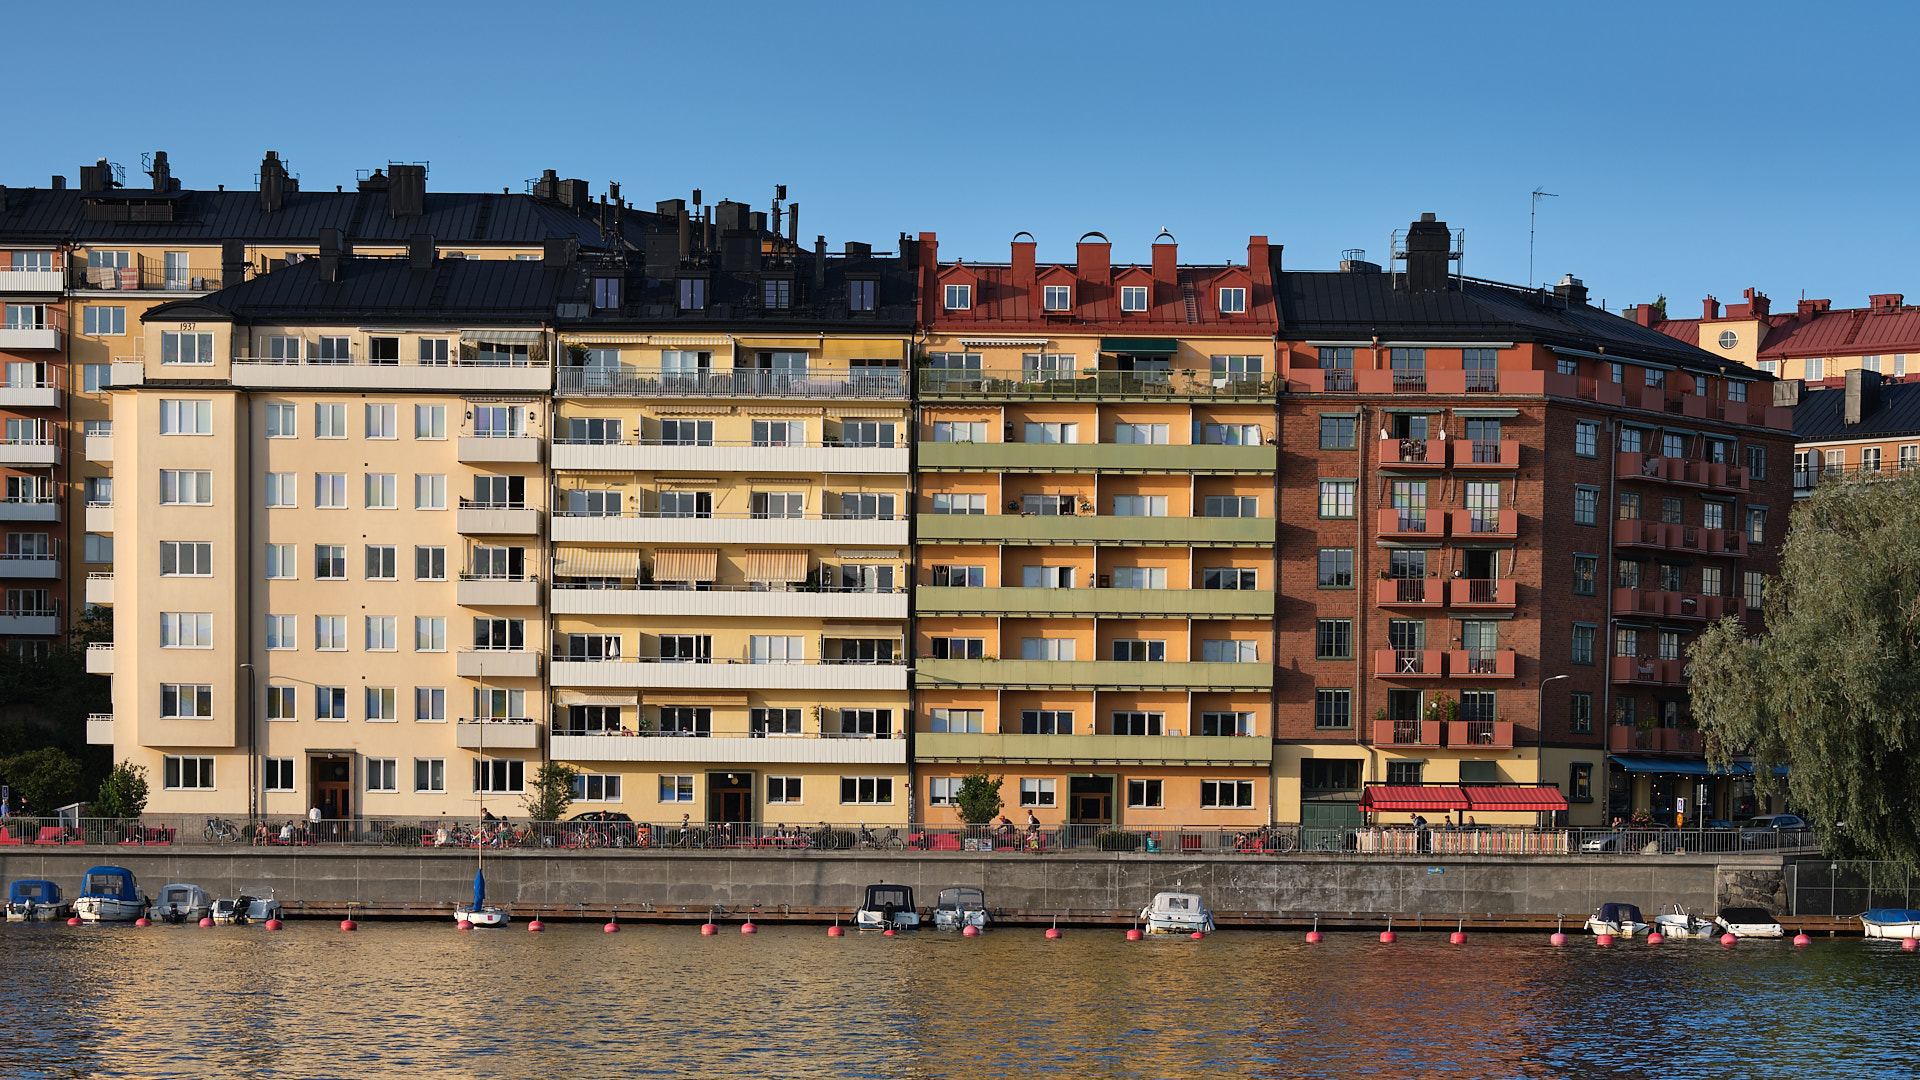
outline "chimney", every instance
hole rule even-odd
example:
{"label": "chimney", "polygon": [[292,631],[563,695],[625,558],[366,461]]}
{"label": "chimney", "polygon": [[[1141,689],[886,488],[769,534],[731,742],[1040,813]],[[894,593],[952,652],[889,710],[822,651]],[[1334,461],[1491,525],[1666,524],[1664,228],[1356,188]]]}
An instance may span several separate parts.
{"label": "chimney", "polygon": [[[1089,232],[1081,237],[1076,246],[1076,275],[1081,295],[1075,297],[1077,302],[1086,302],[1102,295],[1111,283],[1111,244],[1104,235],[1097,232]],[[1100,238],[1094,242],[1086,242],[1089,236]],[[1090,291],[1086,286],[1094,286]]]}
{"label": "chimney", "polygon": [[1827,312],[1831,309],[1831,299],[1803,299],[1798,302],[1797,313],[1801,315],[1809,315]]}
{"label": "chimney", "polygon": [[932,231],[921,231],[915,242],[915,252],[914,261],[916,269],[915,281],[916,299],[920,309],[920,318],[923,323],[932,323],[938,312],[938,253],[937,234]]}
{"label": "chimney", "polygon": [[1643,303],[1634,306],[1634,319],[1639,326],[1651,328],[1654,324],[1655,307],[1651,304]]}
{"label": "chimney", "polygon": [[782,228],[782,203],[786,196],[786,188],[784,184],[776,185],[775,193],[768,218],[771,228],[771,232],[776,236],[780,235]]}
{"label": "chimney", "polygon": [[1020,241],[1016,239],[1011,243],[1011,282],[1015,290],[1024,293],[1029,293],[1035,285],[1036,242],[1034,240]]}
{"label": "chimney", "polygon": [[1859,425],[1865,417],[1879,410],[1882,379],[1880,373],[1860,368],[1853,368],[1845,373],[1845,397],[1843,423],[1848,426]]}
{"label": "chimney", "polygon": [[417,165],[391,165],[390,170],[388,195],[390,216],[394,218],[421,216],[425,215],[426,166]]}
{"label": "chimney", "polygon": [[64,175],[53,175],[50,179],[50,189],[57,191],[66,190],[67,186],[67,182]]}
{"label": "chimney", "polygon": [[823,295],[826,287],[826,272],[827,250],[824,235],[817,235],[815,244],[812,270],[814,291],[817,296]]}
{"label": "chimney", "polygon": [[1586,305],[1588,297],[1588,292],[1582,281],[1568,273],[1554,288],[1554,296],[1568,305]]}
{"label": "chimney", "polygon": [[427,233],[415,233],[410,235],[408,243],[409,264],[412,269],[429,269],[433,267],[436,255],[436,247],[434,235]]}
{"label": "chimney", "polygon": [[222,242],[221,249],[221,288],[231,288],[244,282],[247,265],[245,250],[245,241],[230,239]]}
{"label": "chimney", "polygon": [[1755,288],[1749,287],[1743,291],[1751,317],[1758,319],[1766,319],[1770,313],[1770,298],[1765,294],[1760,292]]}
{"label": "chimney", "polygon": [[167,193],[173,189],[174,181],[171,175],[167,151],[161,150],[154,153],[149,174],[152,178],[152,190],[157,193]]}
{"label": "chimney", "polygon": [[323,283],[338,283],[342,276],[341,269],[342,257],[345,252],[340,229],[330,227],[319,230],[318,249],[319,276]]}
{"label": "chimney", "polygon": [[549,237],[544,241],[542,258],[545,263],[557,266],[569,266],[573,264],[577,251],[577,239],[572,237]]}
{"label": "chimney", "polygon": [[8,208],[7,201],[7,190],[5,185],[0,185],[0,214],[6,213]]}
{"label": "chimney", "polygon": [[1712,320],[1720,317],[1720,305],[1716,298],[1710,295],[1703,299],[1703,320]]}
{"label": "chimney", "polygon": [[555,170],[546,169],[535,183],[533,187],[533,194],[535,198],[550,201],[557,201],[559,197],[557,175]]}
{"label": "chimney", "polygon": [[767,214],[763,212],[753,211],[748,214],[748,223],[750,231],[757,235],[763,234],[767,231],[768,223]]}
{"label": "chimney", "polygon": [[845,255],[848,260],[866,260],[871,258],[872,252],[872,246],[864,242],[846,241],[845,246]]}
{"label": "chimney", "polygon": [[1780,379],[1773,384],[1773,407],[1792,408],[1800,402],[1805,382],[1797,379]]}
{"label": "chimney", "polygon": [[263,212],[272,213],[283,209],[288,188],[286,171],[276,152],[270,150],[265,153],[259,176],[260,207]]}
{"label": "chimney", "polygon": [[722,232],[737,231],[748,228],[748,208],[745,204],[729,200],[724,200],[717,205],[715,223]]}
{"label": "chimney", "polygon": [[1173,303],[1178,293],[1177,245],[1170,234],[1163,232],[1159,234],[1167,238],[1164,243],[1157,238],[1152,246],[1151,272],[1155,287],[1151,308],[1156,309],[1163,305]]}
{"label": "chimney", "polygon": [[789,204],[787,212],[787,239],[790,244],[797,244],[799,212],[799,205],[797,201]]}
{"label": "chimney", "polygon": [[1870,308],[1875,311],[1885,311],[1896,310],[1904,305],[1904,294],[1872,294],[1870,298]]}
{"label": "chimney", "polygon": [[625,206],[621,201],[620,188],[620,184],[616,181],[610,181],[608,185],[608,197],[617,205]]}
{"label": "chimney", "polygon": [[81,166],[80,171],[80,189],[83,195],[88,195],[102,193],[111,188],[111,169],[106,159],[102,156],[91,166]]}
{"label": "chimney", "polygon": [[1437,220],[1435,213],[1423,213],[1418,221],[1411,223],[1405,239],[1406,277],[1408,290],[1415,292],[1445,291],[1448,287],[1448,272],[1451,235],[1445,223]]}

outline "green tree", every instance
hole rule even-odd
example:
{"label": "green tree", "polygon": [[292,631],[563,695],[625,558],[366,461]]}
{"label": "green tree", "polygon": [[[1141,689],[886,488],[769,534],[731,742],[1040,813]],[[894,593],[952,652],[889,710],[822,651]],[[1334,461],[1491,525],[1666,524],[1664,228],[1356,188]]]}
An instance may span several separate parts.
{"label": "green tree", "polygon": [[33,812],[44,813],[77,800],[81,792],[82,764],[58,747],[44,747],[18,754],[0,761],[0,779],[10,785],[16,798],[24,797]]}
{"label": "green tree", "polygon": [[[1724,768],[1735,754],[1750,754],[1758,792],[1769,795],[1784,791],[1791,805],[1824,826],[1846,825],[1827,834],[1830,853],[1920,863],[1920,693],[1920,472],[1886,478],[1825,482],[1791,514],[1779,578],[1767,581],[1764,600],[1765,634],[1752,637],[1737,619],[1723,619],[1704,632],[1692,648],[1692,702],[1711,759]],[[1789,767],[1784,782],[1774,774],[1780,764]]]}
{"label": "green tree", "polygon": [[991,822],[1001,811],[1004,804],[1000,793],[1005,776],[989,778],[983,769],[976,766],[974,772],[963,778],[955,798],[956,807],[962,820],[970,824],[985,824]]}
{"label": "green tree", "polygon": [[573,767],[557,762],[547,762],[537,770],[529,785],[523,800],[528,818],[538,821],[555,821],[567,811],[573,800],[574,785],[580,774]]}
{"label": "green tree", "polygon": [[148,797],[148,784],[146,767],[123,761],[114,766],[102,782],[91,810],[93,816],[125,819],[136,818],[143,813]]}

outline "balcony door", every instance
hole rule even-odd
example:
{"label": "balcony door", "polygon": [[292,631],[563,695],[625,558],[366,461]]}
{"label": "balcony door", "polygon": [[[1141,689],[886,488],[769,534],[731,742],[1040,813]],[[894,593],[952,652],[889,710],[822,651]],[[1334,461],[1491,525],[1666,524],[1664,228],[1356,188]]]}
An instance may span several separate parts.
{"label": "balcony door", "polygon": [[709,821],[736,824],[753,822],[753,791],[755,774],[750,772],[710,772],[708,776],[708,804],[707,817]]}
{"label": "balcony door", "polygon": [[1070,778],[1069,795],[1069,819],[1072,824],[1113,824],[1115,776],[1110,775],[1078,776]]}

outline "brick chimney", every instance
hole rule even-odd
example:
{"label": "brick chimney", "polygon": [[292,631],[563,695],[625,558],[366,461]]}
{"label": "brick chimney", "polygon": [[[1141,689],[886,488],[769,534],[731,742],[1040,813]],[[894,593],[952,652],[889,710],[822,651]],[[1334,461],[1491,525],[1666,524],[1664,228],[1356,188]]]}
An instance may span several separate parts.
{"label": "brick chimney", "polygon": [[1634,318],[1637,324],[1643,327],[1650,327],[1654,326],[1656,307],[1652,304],[1643,303],[1635,305]]}
{"label": "brick chimney", "polygon": [[1014,289],[1029,294],[1035,285],[1036,245],[1034,240],[1021,241],[1016,239],[1011,244],[1011,279]]}
{"label": "brick chimney", "polygon": [[[1076,276],[1083,290],[1088,286],[1095,286],[1097,290],[1103,290],[1111,284],[1111,244],[1104,235],[1097,232],[1089,232],[1081,237],[1076,246]],[[1097,241],[1089,242],[1088,237],[1099,237]],[[1086,299],[1093,299],[1094,295],[1088,292]]]}
{"label": "brick chimney", "polygon": [[1413,292],[1445,291],[1448,286],[1451,236],[1445,222],[1438,221],[1434,213],[1423,213],[1418,221],[1412,222],[1406,235],[1406,287]]}
{"label": "brick chimney", "polygon": [[1168,238],[1163,243],[1157,238],[1152,247],[1151,272],[1154,283],[1154,294],[1151,307],[1156,309],[1164,305],[1173,303],[1178,295],[1177,243],[1169,234],[1161,233]]}
{"label": "brick chimney", "polygon": [[1872,294],[1870,298],[1870,308],[1875,311],[1881,311],[1896,310],[1904,305],[1904,294]]}
{"label": "brick chimney", "polygon": [[1770,315],[1770,297],[1754,288],[1750,287],[1744,290],[1750,316],[1757,319],[1764,319]]}
{"label": "brick chimney", "polygon": [[1712,320],[1720,317],[1720,305],[1716,298],[1710,295],[1703,299],[1703,320]]}
{"label": "brick chimney", "polygon": [[1249,237],[1247,252],[1247,263],[1250,275],[1253,281],[1258,284],[1271,285],[1273,278],[1271,260],[1271,252],[1268,237],[1263,235],[1254,235]]}

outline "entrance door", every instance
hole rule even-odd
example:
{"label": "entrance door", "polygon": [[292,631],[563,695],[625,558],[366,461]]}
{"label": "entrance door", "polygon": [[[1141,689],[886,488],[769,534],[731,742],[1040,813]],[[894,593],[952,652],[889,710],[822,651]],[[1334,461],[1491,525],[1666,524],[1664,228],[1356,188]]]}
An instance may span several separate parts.
{"label": "entrance door", "polygon": [[[352,818],[352,760],[344,757],[315,757],[310,761],[312,801],[310,805],[319,806],[325,819]],[[322,829],[332,828],[323,824]]]}
{"label": "entrance door", "polygon": [[1070,779],[1069,804],[1070,820],[1072,824],[1099,824],[1104,825],[1113,823],[1113,806],[1114,776],[1077,776]]}
{"label": "entrance door", "polygon": [[722,822],[732,824],[753,822],[753,788],[754,774],[743,772],[709,774],[709,796],[708,819],[713,822]]}

